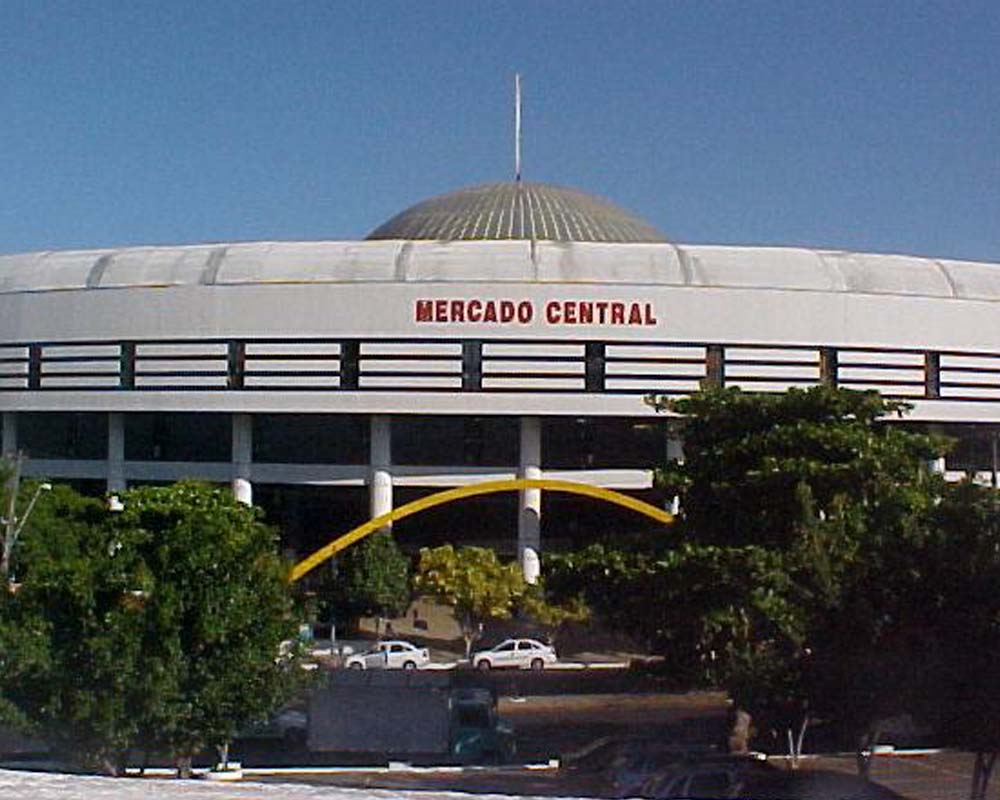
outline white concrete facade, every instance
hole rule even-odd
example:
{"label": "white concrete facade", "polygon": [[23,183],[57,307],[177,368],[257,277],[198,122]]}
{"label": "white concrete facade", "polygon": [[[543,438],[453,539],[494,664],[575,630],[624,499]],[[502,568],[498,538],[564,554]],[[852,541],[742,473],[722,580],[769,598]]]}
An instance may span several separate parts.
{"label": "white concrete facade", "polygon": [[[369,241],[231,244],[0,256],[0,406],[5,454],[17,451],[20,415],[35,412],[95,412],[108,416],[104,458],[31,458],[25,473],[104,482],[110,494],[134,482],[194,477],[230,484],[241,501],[252,502],[255,484],[366,487],[373,517],[393,509],[395,488],[442,488],[498,477],[560,477],[623,490],[644,490],[652,483],[649,467],[546,469],[541,430],[546,419],[556,417],[647,419],[656,415],[643,397],[657,393],[686,394],[706,382],[764,392],[824,383],[879,390],[912,403],[911,420],[932,423],[1000,424],[1000,265],[805,249],[506,241]],[[395,463],[391,420],[415,415],[506,416],[518,420],[517,459],[505,466]],[[263,463],[254,460],[254,420],[264,414],[361,415],[369,432],[364,463]],[[135,460],[128,457],[127,416],[145,411],[228,414],[232,437],[228,461]],[[518,555],[544,546],[541,494],[534,490],[520,493],[516,529]],[[665,456],[680,457],[679,443],[670,442]]]}

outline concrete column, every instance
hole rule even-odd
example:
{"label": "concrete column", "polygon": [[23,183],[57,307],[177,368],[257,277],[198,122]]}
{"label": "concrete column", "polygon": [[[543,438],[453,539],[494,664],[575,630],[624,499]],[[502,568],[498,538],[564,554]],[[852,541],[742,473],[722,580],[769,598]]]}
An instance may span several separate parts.
{"label": "concrete column", "polygon": [[[533,583],[532,578],[537,578],[537,562],[540,549],[540,524],[542,508],[540,489],[525,489],[519,493],[518,541],[517,549],[519,561],[526,578]],[[520,456],[518,477],[522,479],[538,479],[542,478],[541,461],[541,425],[539,417],[522,417],[520,423]]]}
{"label": "concrete column", "polygon": [[253,438],[252,417],[248,414],[232,414],[232,488],[237,501],[246,505],[253,505],[253,493],[251,479]]}
{"label": "concrete column", "polygon": [[107,476],[106,490],[110,496],[123,491],[127,488],[125,473],[125,450],[124,417],[122,413],[113,412],[108,414]]}
{"label": "concrete column", "polygon": [[[943,475],[946,473],[946,459],[943,455],[938,458],[932,459],[928,462],[928,467],[931,473]],[[929,435],[942,437],[945,436],[945,431],[941,425],[932,425],[927,426],[926,433]]]}
{"label": "concrete column", "polygon": [[3,412],[2,454],[5,459],[10,461],[15,457],[18,450],[18,435],[17,424],[18,420],[16,412]]}
{"label": "concrete column", "polygon": [[[370,421],[369,489],[370,513],[373,518],[390,512],[393,508],[393,485],[391,469],[391,417],[384,415],[372,415]],[[391,524],[383,529],[391,530]]]}

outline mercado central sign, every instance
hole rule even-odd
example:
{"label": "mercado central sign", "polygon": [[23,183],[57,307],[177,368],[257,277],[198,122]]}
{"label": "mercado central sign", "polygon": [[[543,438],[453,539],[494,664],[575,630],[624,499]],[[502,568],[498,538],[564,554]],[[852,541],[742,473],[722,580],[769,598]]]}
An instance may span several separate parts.
{"label": "mercado central sign", "polygon": [[648,302],[573,300],[549,300],[540,304],[528,299],[516,300],[506,299],[465,298],[461,299],[418,299],[414,301],[414,321],[421,323],[527,325],[537,320],[552,326],[575,325],[655,326],[657,321],[653,304]]}

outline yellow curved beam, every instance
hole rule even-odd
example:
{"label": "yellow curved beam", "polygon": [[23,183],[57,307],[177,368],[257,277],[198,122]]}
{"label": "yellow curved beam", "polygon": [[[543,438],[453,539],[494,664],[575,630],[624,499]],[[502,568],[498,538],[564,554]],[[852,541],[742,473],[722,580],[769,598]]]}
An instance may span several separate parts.
{"label": "yellow curved beam", "polygon": [[600,487],[569,481],[549,479],[506,479],[477,483],[438,492],[408,503],[372,519],[334,540],[296,564],[291,571],[290,580],[295,582],[320,564],[355,542],[393,522],[434,507],[468,497],[515,490],[536,489],[588,496],[630,509],[665,524],[672,522],[673,516],[662,509],[620,492]]}

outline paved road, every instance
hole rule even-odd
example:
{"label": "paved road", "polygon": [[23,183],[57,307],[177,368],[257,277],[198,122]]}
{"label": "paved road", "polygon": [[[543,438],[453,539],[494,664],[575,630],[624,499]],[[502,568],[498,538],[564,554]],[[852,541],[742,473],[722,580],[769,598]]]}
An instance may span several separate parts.
{"label": "paved road", "polygon": [[[278,800],[401,800],[455,800],[455,795],[424,791],[363,789],[303,784],[246,782],[226,784],[197,780],[184,781],[159,779],[113,778],[21,772],[0,770],[0,800],[135,800]],[[476,800],[509,799],[500,795],[480,795]]]}

